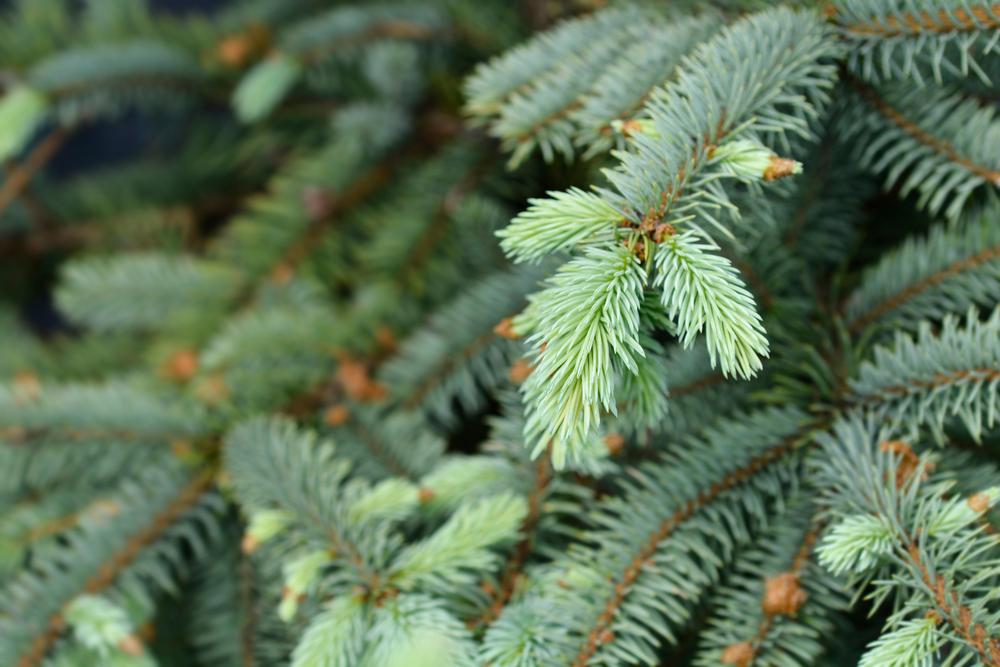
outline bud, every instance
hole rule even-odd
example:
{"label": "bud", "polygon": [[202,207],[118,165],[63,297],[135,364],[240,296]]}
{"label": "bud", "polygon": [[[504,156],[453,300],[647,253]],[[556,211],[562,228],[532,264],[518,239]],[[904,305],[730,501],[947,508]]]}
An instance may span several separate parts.
{"label": "bud", "polygon": [[309,553],[286,564],[284,568],[285,587],[282,592],[282,598],[279,608],[279,617],[287,623],[295,616],[299,605],[318,579],[321,572],[332,560],[330,551],[324,550]]}
{"label": "bud", "polygon": [[265,25],[257,23],[250,26],[243,32],[227,37],[220,42],[216,48],[216,58],[225,65],[235,68],[243,67],[251,61],[264,54],[270,46],[271,40],[270,32]]}
{"label": "bud", "polygon": [[42,391],[41,383],[37,375],[30,371],[23,370],[16,373],[12,379],[12,388],[15,399],[18,404],[22,404],[32,402],[37,400],[41,397]]}
{"label": "bud", "polygon": [[124,653],[131,656],[140,656],[144,654],[144,646],[141,640],[134,634],[129,634],[122,638],[118,643],[118,648]]}
{"label": "bud", "polygon": [[289,524],[291,520],[291,515],[283,510],[265,510],[254,513],[251,517],[249,525],[244,535],[241,546],[243,551],[248,554],[252,553],[262,544],[282,532]]}
{"label": "bud", "polygon": [[382,325],[377,328],[375,332],[375,339],[380,349],[387,352],[392,352],[396,350],[398,346],[398,342],[392,329],[388,326]]}
{"label": "bud", "polygon": [[506,317],[499,322],[493,329],[493,331],[497,336],[508,339],[515,340],[520,338],[519,334],[515,331],[512,317]]}
{"label": "bud", "polygon": [[336,377],[337,381],[350,398],[361,401],[376,401],[384,398],[387,392],[384,386],[371,379],[367,365],[363,362],[341,354]]}
{"label": "bud", "polygon": [[222,373],[216,373],[207,377],[202,381],[198,383],[195,389],[195,394],[199,399],[205,403],[213,405],[223,403],[229,399],[231,393],[229,388]]}
{"label": "bud", "polygon": [[180,382],[185,382],[189,380],[194,376],[198,369],[199,363],[197,352],[189,348],[185,348],[177,351],[169,357],[165,363],[161,366],[161,374],[168,379]]}
{"label": "bud", "polygon": [[727,142],[715,148],[711,157],[726,175],[745,182],[764,180],[769,181],[800,173],[803,166],[797,161],[775,155],[770,149],[755,141],[741,139]]}
{"label": "bud", "polygon": [[335,428],[341,426],[349,420],[350,416],[350,412],[347,406],[341,403],[329,407],[324,413],[323,420],[329,426]]}
{"label": "bud", "polygon": [[974,494],[967,499],[968,506],[974,513],[981,514],[987,512],[997,501],[1000,496],[1000,487],[992,487],[984,491]]}
{"label": "bud", "polygon": [[272,282],[278,285],[284,285],[290,282],[294,276],[295,271],[287,262],[281,262],[275,266],[270,276]]}
{"label": "bud", "polygon": [[649,119],[634,119],[613,120],[610,125],[612,130],[616,133],[628,138],[641,134],[654,138],[659,138],[659,134],[656,130],[653,121]]}
{"label": "bud", "polygon": [[[893,440],[880,442],[880,451],[889,453],[897,457],[895,486],[900,489],[910,481],[916,471],[920,468],[921,462],[920,458],[907,443],[901,440]],[[926,479],[929,471],[933,470],[933,464],[929,463],[924,466],[920,479],[922,481]]]}
{"label": "bud", "polygon": [[735,667],[748,667],[751,663],[754,657],[754,650],[752,645],[748,642],[739,642],[728,646],[723,652],[720,659],[721,663],[728,665],[732,665]]}
{"label": "bud", "polygon": [[615,433],[609,433],[604,438],[604,443],[608,451],[611,456],[616,456],[624,449],[625,443],[625,439],[621,434]]}
{"label": "bud", "polygon": [[806,592],[799,586],[799,576],[792,572],[784,572],[766,580],[765,592],[762,604],[763,611],[769,615],[795,616],[808,597]]}
{"label": "bud", "polygon": [[531,374],[533,370],[533,368],[528,360],[524,358],[520,358],[514,362],[514,363],[510,369],[508,375],[509,380],[516,385],[522,384]]}

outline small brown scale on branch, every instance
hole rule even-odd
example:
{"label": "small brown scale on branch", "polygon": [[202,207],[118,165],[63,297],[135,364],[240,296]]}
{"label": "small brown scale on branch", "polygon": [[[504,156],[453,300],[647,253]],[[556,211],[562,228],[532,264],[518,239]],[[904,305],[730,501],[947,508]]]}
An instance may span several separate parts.
{"label": "small brown scale on branch", "polygon": [[980,492],[970,496],[967,500],[968,507],[978,514],[981,514],[990,509],[990,495],[984,492]]}
{"label": "small brown scale on branch", "polygon": [[199,359],[196,351],[189,348],[185,348],[176,351],[162,364],[159,370],[161,376],[169,380],[184,383],[190,380],[197,372],[199,365]]}
{"label": "small brown scale on branch", "polygon": [[765,585],[765,591],[762,603],[762,608],[765,614],[772,616],[780,615],[793,617],[797,615],[798,611],[807,600],[808,595],[801,587],[799,581],[799,572],[784,572],[767,579]]}
{"label": "small brown scale on branch", "polygon": [[528,359],[522,357],[516,360],[508,372],[508,378],[512,384],[519,385],[523,383],[530,376],[534,369]]}
{"label": "small brown scale on branch", "polygon": [[798,173],[799,165],[797,161],[787,158],[776,156],[771,156],[768,166],[764,171],[763,178],[766,181],[774,181]]}
{"label": "small brown scale on branch", "polygon": [[344,403],[339,403],[329,407],[324,411],[323,418],[324,423],[328,426],[335,428],[340,426],[347,422],[350,418],[350,412],[348,407]]}
{"label": "small brown scale on branch", "polygon": [[371,378],[367,364],[344,354],[338,354],[339,365],[336,375],[336,380],[350,398],[364,402],[373,402],[381,400],[386,396],[387,392],[384,386],[378,383]]}
{"label": "small brown scale on branch", "polygon": [[[901,489],[908,484],[921,465],[921,460],[908,444],[901,440],[883,441],[879,446],[880,451],[890,453],[898,457],[895,481],[896,489]],[[928,463],[923,469],[921,475],[921,481],[925,480],[934,467],[932,463]]]}
{"label": "small brown scale on branch", "polygon": [[750,667],[756,657],[758,648],[770,632],[776,617],[780,616],[795,617],[808,599],[808,594],[801,586],[800,581],[801,573],[809,559],[816,541],[822,529],[822,523],[816,523],[806,534],[789,570],[767,578],[761,604],[761,608],[765,615],[753,640],[730,644],[723,652],[720,662],[738,667]]}
{"label": "small brown scale on branch", "polygon": [[[1000,667],[1000,638],[990,637],[982,624],[974,622],[971,609],[962,603],[958,594],[941,573],[932,574],[922,558],[919,547],[911,540],[906,549],[911,562],[918,571],[923,582],[932,592],[935,604],[945,617],[956,633],[965,639],[978,654],[982,664],[986,667]],[[936,610],[930,610],[938,619],[941,615]]]}
{"label": "small brown scale on branch", "polygon": [[511,340],[516,340],[520,338],[519,334],[514,330],[513,319],[512,317],[504,317],[493,329],[494,334],[500,337]]}
{"label": "small brown scale on branch", "polygon": [[608,643],[602,640],[609,634],[616,615],[645,568],[650,566],[660,544],[670,536],[677,528],[690,519],[701,509],[718,498],[721,494],[742,484],[761,470],[780,460],[795,448],[801,436],[801,431],[785,439],[780,443],[749,461],[746,465],[725,475],[722,479],[700,493],[697,497],[690,500],[661,522],[626,568],[621,578],[615,585],[593,627],[573,662],[571,667],[585,667],[603,644]]}
{"label": "small brown scale on branch", "polygon": [[228,67],[235,68],[241,68],[265,55],[270,50],[272,43],[272,37],[270,31],[266,25],[259,23],[254,23],[241,32],[227,37],[218,43],[213,54],[217,60]]}
{"label": "small brown scale on branch", "polygon": [[720,660],[724,665],[732,665],[735,667],[749,667],[753,660],[755,655],[754,646],[749,642],[745,641],[729,645],[722,653]]}

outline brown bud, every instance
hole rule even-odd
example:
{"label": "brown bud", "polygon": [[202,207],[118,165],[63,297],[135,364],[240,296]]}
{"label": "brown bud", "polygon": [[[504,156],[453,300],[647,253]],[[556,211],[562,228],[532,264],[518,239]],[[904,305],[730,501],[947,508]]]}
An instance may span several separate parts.
{"label": "brown bud", "polygon": [[623,136],[630,137],[643,132],[642,123],[635,119],[629,119],[622,122],[620,126],[620,131]]}
{"label": "brown bud", "polygon": [[534,368],[526,358],[519,358],[511,367],[508,374],[508,378],[513,384],[518,385],[524,382],[531,374]]}
{"label": "brown bud", "polygon": [[775,156],[771,156],[767,167],[764,172],[763,177],[765,181],[771,181],[783,178],[801,172],[801,167],[797,161],[791,159]]}
{"label": "brown bud", "polygon": [[350,419],[350,411],[346,405],[341,403],[328,407],[324,413],[323,418],[324,422],[329,426],[334,428],[342,425]]}
{"label": "brown bud", "polygon": [[728,646],[723,652],[720,660],[723,664],[730,665],[737,667],[748,667],[754,658],[754,648],[750,642],[739,642]]}
{"label": "brown bud", "polygon": [[190,348],[175,351],[166,361],[161,368],[161,374],[168,379],[180,382],[185,382],[191,379],[197,372],[199,366],[198,353]]}
{"label": "brown bud", "polygon": [[216,56],[219,61],[227,66],[237,68],[246,65],[251,59],[264,53],[270,45],[271,37],[267,27],[262,24],[254,24],[242,33],[229,36],[222,40],[216,48]]}
{"label": "brown bud", "polygon": [[37,375],[30,371],[24,370],[16,372],[12,379],[12,388],[16,397],[17,402],[21,404],[38,400],[42,393],[42,388],[41,383]]}
{"label": "brown bud", "polygon": [[[901,488],[907,484],[920,466],[920,458],[907,443],[901,440],[893,440],[880,443],[880,450],[900,457],[897,463],[895,484],[897,488]],[[920,479],[926,479],[928,471],[932,469],[931,465],[926,465]]]}
{"label": "brown bud", "polygon": [[493,332],[498,336],[508,339],[515,340],[520,338],[520,337],[513,328],[513,317],[505,317],[493,328]]}
{"label": "brown bud", "polygon": [[429,502],[435,498],[435,492],[431,489],[427,487],[420,487],[418,491],[418,499],[420,503],[425,503]]}
{"label": "brown bud", "polygon": [[362,400],[370,402],[377,402],[387,397],[388,391],[384,385],[373,381],[368,386],[364,396],[363,395]]}
{"label": "brown bud", "polygon": [[217,404],[225,402],[231,395],[230,389],[226,383],[224,375],[220,373],[216,373],[207,377],[199,383],[195,391],[196,396],[205,403],[212,404]]}
{"label": "brown bud", "polygon": [[975,512],[979,514],[986,512],[990,507],[990,497],[987,493],[981,492],[973,495],[968,498],[967,501],[968,506]]}
{"label": "brown bud", "polygon": [[609,433],[604,438],[604,443],[610,455],[615,456],[621,453],[626,443],[623,435],[616,433]]}
{"label": "brown bud", "polygon": [[250,533],[245,533],[241,541],[241,551],[245,554],[249,555],[254,553],[259,548],[260,544],[259,540]]}
{"label": "brown bud", "polygon": [[382,325],[377,328],[375,332],[375,338],[379,348],[385,351],[390,352],[394,351],[398,346],[398,342],[392,329],[387,326]]}
{"label": "brown bud", "polygon": [[657,243],[661,243],[666,239],[676,235],[676,228],[671,223],[662,223],[655,226],[653,233],[653,240]]}
{"label": "brown bud", "polygon": [[377,401],[383,399],[388,392],[385,387],[371,379],[367,366],[364,362],[352,358],[346,355],[340,355],[338,368],[336,376],[338,382],[349,397],[361,401]]}
{"label": "brown bud", "polygon": [[288,264],[284,262],[281,262],[272,270],[270,278],[275,283],[279,285],[284,285],[291,281],[294,276],[294,269]]}
{"label": "brown bud", "polygon": [[925,614],[924,619],[931,621],[935,625],[939,625],[942,619],[938,613],[934,610],[928,610]]}
{"label": "brown bud", "polygon": [[800,587],[798,574],[791,572],[786,572],[766,579],[765,592],[762,604],[763,611],[769,615],[776,615],[795,616],[808,597],[806,592]]}
{"label": "brown bud", "polygon": [[118,501],[106,499],[100,499],[92,503],[88,508],[87,512],[89,516],[104,519],[110,519],[120,514],[122,509],[121,505]]}
{"label": "brown bud", "polygon": [[[640,263],[645,262],[646,258],[646,245],[645,240],[641,238],[636,241],[634,246],[632,250],[637,259]],[[629,241],[625,241],[626,246]]]}
{"label": "brown bud", "polygon": [[137,636],[130,634],[122,638],[118,644],[118,648],[127,655],[136,656],[141,656],[144,652],[144,646],[141,640]]}
{"label": "brown bud", "polygon": [[359,399],[366,394],[368,386],[371,382],[366,365],[360,361],[342,354],[339,360],[339,364],[336,375],[336,379],[347,394],[354,399]]}

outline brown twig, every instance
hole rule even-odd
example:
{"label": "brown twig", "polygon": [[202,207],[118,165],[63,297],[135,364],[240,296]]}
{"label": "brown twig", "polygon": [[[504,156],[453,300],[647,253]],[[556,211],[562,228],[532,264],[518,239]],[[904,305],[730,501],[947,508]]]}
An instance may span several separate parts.
{"label": "brown twig", "polygon": [[1000,172],[981,165],[962,155],[950,143],[931,134],[915,123],[880,97],[874,89],[859,79],[845,72],[845,77],[850,84],[872,107],[900,129],[922,144],[973,174],[994,185],[1000,186]]}
{"label": "brown twig", "polygon": [[926,277],[892,296],[852,321],[849,325],[849,333],[856,334],[886,313],[896,309],[931,288],[954,276],[1000,258],[1000,244],[985,249],[977,254],[961,259]]}
{"label": "brown twig", "polygon": [[[960,8],[952,10],[942,9],[935,14],[925,11],[917,13],[911,12],[904,12],[896,16],[872,17],[871,22],[847,24],[840,27],[848,33],[865,36],[894,37],[917,34],[928,32],[939,34],[979,30],[986,31],[1000,29],[1000,4],[972,6],[968,10]],[[832,18],[836,13],[836,7],[831,5],[828,11]]]}
{"label": "brown twig", "polygon": [[799,431],[753,459],[746,465],[727,474],[720,480],[678,509],[660,524],[626,568],[588,635],[582,648],[572,663],[572,667],[585,667],[602,644],[612,640],[609,629],[617,613],[647,564],[655,554],[660,544],[699,510],[716,500],[721,494],[745,482],[762,469],[776,462],[792,451],[801,438],[803,431]]}
{"label": "brown twig", "polygon": [[521,528],[523,537],[517,544],[507,560],[498,586],[493,593],[491,603],[481,616],[468,622],[467,626],[472,629],[487,625],[500,616],[516,590],[517,584],[526,564],[537,535],[537,529],[542,513],[542,505],[552,479],[552,469],[548,451],[535,462],[535,483],[528,497],[528,511]]}
{"label": "brown twig", "polygon": [[71,134],[71,129],[60,126],[54,129],[32,149],[24,161],[10,172],[0,188],[0,213],[1,215],[23,191],[34,177],[48,162],[55,155]]}

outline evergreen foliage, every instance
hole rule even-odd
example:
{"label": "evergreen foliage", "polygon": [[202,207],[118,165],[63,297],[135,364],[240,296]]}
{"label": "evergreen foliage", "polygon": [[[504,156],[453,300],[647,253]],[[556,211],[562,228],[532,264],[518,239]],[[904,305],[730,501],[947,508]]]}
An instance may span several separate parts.
{"label": "evergreen foliage", "polygon": [[[207,12],[170,13],[144,0],[13,0],[0,10],[0,270],[0,664],[15,667],[583,667],[588,665],[1000,667],[1000,126],[995,109],[1000,66],[1000,6],[966,0],[840,0],[830,3],[436,0],[233,0]],[[109,158],[86,155],[100,143],[116,145]]]}

